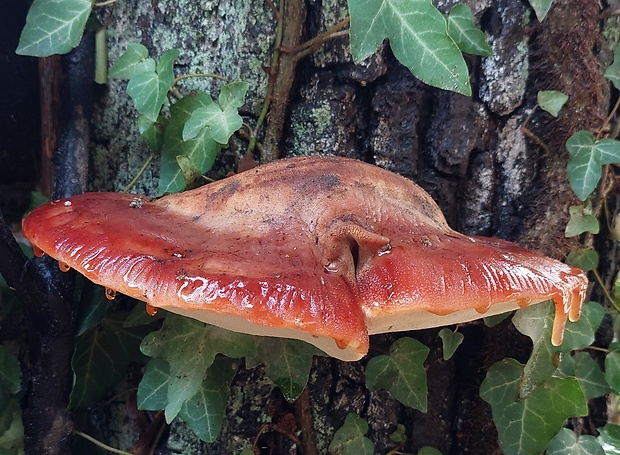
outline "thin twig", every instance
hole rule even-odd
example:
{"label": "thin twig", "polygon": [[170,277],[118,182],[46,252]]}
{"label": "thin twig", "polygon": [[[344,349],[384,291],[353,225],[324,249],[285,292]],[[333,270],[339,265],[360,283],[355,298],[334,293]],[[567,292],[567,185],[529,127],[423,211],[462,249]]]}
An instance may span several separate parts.
{"label": "thin twig", "polygon": [[94,3],[93,7],[102,7],[107,6],[113,4],[117,2],[117,0],[109,0],[98,3]]}
{"label": "thin twig", "polygon": [[603,348],[597,346],[589,345],[591,346],[587,346],[586,349],[597,351],[605,353],[609,353],[610,351],[609,349]]}
{"label": "thin twig", "polygon": [[545,151],[547,155],[550,155],[550,150],[546,144],[536,135],[527,128],[525,126],[521,126],[520,131],[534,142],[539,146]]}
{"label": "thin twig", "polygon": [[[270,108],[274,88],[277,77],[281,47],[283,35],[283,28],[284,0],[280,1],[279,10],[277,10],[271,0],[267,0],[267,3],[271,9],[275,11],[277,22],[276,29],[276,33],[274,41],[274,50],[269,69],[268,84],[264,102],[253,132],[249,141],[247,153],[251,153],[256,146],[257,136]],[[260,155],[263,155],[262,150]]]}
{"label": "thin twig", "polygon": [[152,152],[151,154],[136,175],[125,188],[122,193],[127,193],[135,184],[137,181],[145,171],[148,166],[154,158],[155,155]]}
{"label": "thin twig", "polygon": [[592,272],[601,289],[605,297],[611,304],[616,310],[620,311],[620,307],[616,304],[615,300],[611,295],[607,289],[600,275],[596,269],[593,269]]}
{"label": "thin twig", "polygon": [[320,47],[326,42],[333,39],[340,37],[345,36],[350,32],[347,30],[334,33],[327,39],[323,42],[318,43],[311,47],[309,47],[302,51],[295,54],[294,57],[298,61],[307,56],[317,52]]}
{"label": "thin twig", "polygon": [[335,38],[345,35],[348,31],[341,32],[339,31],[350,23],[350,17],[348,16],[330,29],[315,37],[291,49],[283,48],[282,51],[291,54],[298,54],[310,48],[318,49],[323,44]]}
{"label": "thin twig", "polygon": [[601,137],[602,133],[608,125],[613,117],[615,116],[617,111],[620,106],[620,97],[616,102],[613,108],[599,129],[597,133],[596,140],[597,140]]}
{"label": "thin twig", "polygon": [[115,453],[121,455],[134,455],[129,452],[123,451],[110,446],[104,443],[99,441],[91,436],[78,430],[74,430],[73,433],[84,438],[98,446],[110,452]]}

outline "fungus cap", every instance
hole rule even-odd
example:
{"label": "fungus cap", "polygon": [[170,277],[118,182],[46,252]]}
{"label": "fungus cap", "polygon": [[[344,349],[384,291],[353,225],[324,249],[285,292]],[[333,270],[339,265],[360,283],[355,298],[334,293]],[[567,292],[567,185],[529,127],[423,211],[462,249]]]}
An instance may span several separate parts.
{"label": "fungus cap", "polygon": [[161,308],[238,332],[301,339],[344,361],[358,360],[368,352],[370,334],[443,326],[501,313],[552,299],[556,310],[552,341],[559,345],[567,318],[578,320],[588,281],[582,271],[502,240],[462,235],[450,229],[436,203],[412,181],[377,167],[353,159],[313,156],[286,159],[264,165],[194,190],[157,199],[117,193],[89,193],[49,203],[32,211],[23,222],[23,233],[37,249],[59,260],[62,268],[71,267],[98,284],[146,302],[150,307]]}

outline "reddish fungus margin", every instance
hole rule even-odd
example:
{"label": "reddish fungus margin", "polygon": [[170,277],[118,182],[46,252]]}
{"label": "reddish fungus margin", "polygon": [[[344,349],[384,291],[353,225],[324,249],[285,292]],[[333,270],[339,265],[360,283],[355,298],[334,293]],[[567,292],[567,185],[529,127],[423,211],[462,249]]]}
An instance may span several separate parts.
{"label": "reddish fungus margin", "polygon": [[435,202],[421,188],[405,178],[360,161],[335,157],[299,157],[274,162],[185,193],[167,196],[155,201],[126,194],[92,193],[50,203],[33,211],[23,222],[23,233],[37,248],[58,260],[62,270],[72,267],[98,284],[147,302],[151,309],[162,308],[229,329],[254,334],[302,339],[343,360],[356,360],[367,354],[370,334],[440,326],[463,322],[549,300],[555,301],[556,312],[552,341],[559,345],[567,318],[578,320],[588,281],[582,271],[502,240],[465,236],[450,229]]}

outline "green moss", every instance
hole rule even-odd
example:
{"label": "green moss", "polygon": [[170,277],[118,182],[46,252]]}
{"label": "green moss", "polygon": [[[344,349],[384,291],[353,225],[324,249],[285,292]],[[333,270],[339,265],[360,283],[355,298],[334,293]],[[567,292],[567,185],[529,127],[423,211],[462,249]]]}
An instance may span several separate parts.
{"label": "green moss", "polygon": [[603,25],[602,34],[609,49],[613,51],[617,47],[620,42],[620,17],[616,16],[612,16],[605,20]]}

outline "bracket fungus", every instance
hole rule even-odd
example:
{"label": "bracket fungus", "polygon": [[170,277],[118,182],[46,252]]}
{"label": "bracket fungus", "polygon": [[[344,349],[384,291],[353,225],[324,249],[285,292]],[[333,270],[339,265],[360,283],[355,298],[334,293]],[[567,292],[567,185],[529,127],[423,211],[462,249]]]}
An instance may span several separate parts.
{"label": "bracket fungus", "polygon": [[588,281],[582,271],[503,240],[466,236],[451,230],[433,199],[412,181],[375,166],[347,158],[312,156],[286,159],[267,164],[197,189],[152,200],[127,194],[89,193],[49,203],[31,212],[23,222],[23,232],[37,250],[57,259],[64,271],[70,267],[108,289],[111,297],[116,291],[146,302],[151,310],[161,308],[238,332],[301,339],[342,360],[353,361],[367,354],[370,334],[443,326],[501,313],[552,299],[556,309],[552,341],[559,345],[567,318],[578,320]]}

